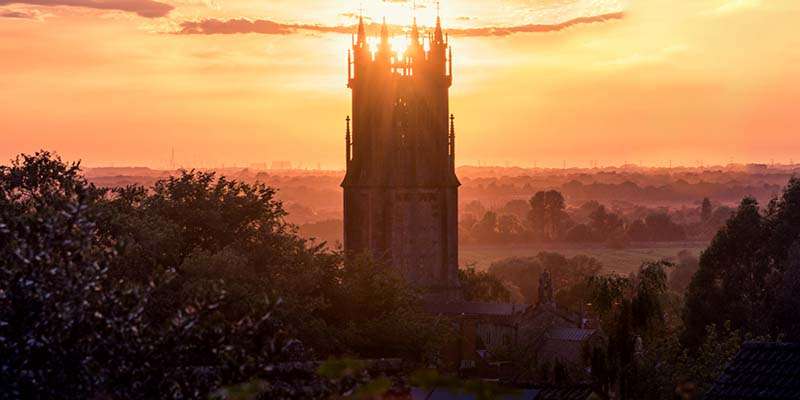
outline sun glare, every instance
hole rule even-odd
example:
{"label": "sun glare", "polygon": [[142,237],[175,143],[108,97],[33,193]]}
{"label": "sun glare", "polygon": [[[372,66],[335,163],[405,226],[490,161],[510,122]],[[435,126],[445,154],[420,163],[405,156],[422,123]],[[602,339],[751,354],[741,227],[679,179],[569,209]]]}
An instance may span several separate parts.
{"label": "sun glare", "polygon": [[393,51],[395,55],[400,55],[404,54],[409,44],[409,39],[404,36],[395,36],[390,38],[390,44]]}
{"label": "sun glare", "polygon": [[[410,44],[409,38],[403,35],[404,36],[394,36],[390,37],[389,41],[393,56],[396,58],[402,58],[402,56],[406,51]],[[377,53],[380,43],[380,39],[376,37],[368,37],[367,42],[369,49],[373,56]]]}

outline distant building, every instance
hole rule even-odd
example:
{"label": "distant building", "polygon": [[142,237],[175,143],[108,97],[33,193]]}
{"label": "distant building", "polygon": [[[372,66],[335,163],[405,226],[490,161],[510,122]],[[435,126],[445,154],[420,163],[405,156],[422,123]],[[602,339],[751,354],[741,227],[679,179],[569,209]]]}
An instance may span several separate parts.
{"label": "distant building", "polygon": [[514,348],[517,341],[518,327],[517,319],[529,309],[530,305],[463,301],[453,302],[432,301],[426,304],[425,309],[429,314],[450,318],[457,330],[457,342],[452,344],[444,353],[445,362],[449,368],[456,370],[468,370],[481,369],[486,370],[489,366],[484,363],[492,352]]}
{"label": "distant building", "polygon": [[[591,323],[584,315],[559,308],[555,302],[554,291],[550,273],[546,271],[540,275],[539,292],[539,303],[518,318],[518,334],[519,339],[516,345],[516,350],[526,358],[533,360],[540,366],[550,366],[561,365],[574,372],[581,374],[591,366],[590,359],[591,352],[596,348],[603,345],[604,339],[600,331],[593,328]],[[542,377],[528,376],[529,380],[541,380]]]}
{"label": "distant building", "polygon": [[541,366],[562,365],[579,380],[585,378],[591,365],[589,356],[594,349],[603,346],[605,336],[583,315],[558,308],[555,302],[552,282],[549,272],[543,272],[540,277],[539,303],[535,306],[520,304],[470,302],[429,302],[425,308],[429,313],[449,318],[457,328],[458,341],[445,352],[446,363],[452,368],[464,371],[474,370],[478,375],[505,378],[512,377],[519,382],[532,382],[541,383],[550,381],[549,377],[544,378],[520,371],[508,371],[503,360],[498,359],[498,355],[514,354],[518,357],[530,360]]}
{"label": "distant building", "polygon": [[449,46],[438,17],[435,30],[428,38],[429,50],[424,48],[416,22],[411,27],[410,44],[404,54],[394,54],[390,46],[388,28],[384,22],[377,48],[374,54],[367,41],[364,23],[360,20],[348,64],[348,86],[352,91],[352,132],[348,116],[346,136],[346,175],[342,183],[344,190],[344,247],[347,254],[369,253],[397,269],[412,284],[448,298],[458,298],[458,240],[457,211],[459,182],[455,173],[455,151],[453,118],[449,113],[449,88],[452,82],[452,57],[448,57]]}
{"label": "distant building", "polygon": [[767,400],[800,399],[800,343],[746,342],[715,383],[704,399],[709,400],[727,400],[758,399]]}

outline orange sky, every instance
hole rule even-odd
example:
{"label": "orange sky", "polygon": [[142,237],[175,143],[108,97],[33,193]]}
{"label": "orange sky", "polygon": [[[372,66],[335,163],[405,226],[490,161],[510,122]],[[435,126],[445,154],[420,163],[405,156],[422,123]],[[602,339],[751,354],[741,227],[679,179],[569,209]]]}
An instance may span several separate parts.
{"label": "orange sky", "polygon": [[[288,160],[312,167],[342,168],[344,118],[349,112],[349,91],[345,88],[348,35],[323,30],[344,31],[362,2],[368,17],[387,15],[391,24],[405,24],[410,18],[409,6],[401,1],[303,0],[0,0],[0,159],[45,147],[90,165],[144,165],[164,167],[174,146],[178,165],[225,165]],[[767,161],[800,160],[800,1],[794,0],[443,0],[441,12],[446,27],[465,29],[471,34],[452,38],[455,58],[451,108],[456,115],[459,164],[561,165],[586,166],[594,159],[601,165],[642,162],[653,165]],[[577,19],[624,12],[624,16],[597,22],[572,24],[564,29],[515,33],[532,24],[553,25]],[[436,2],[419,0],[419,22],[432,24]],[[509,34],[485,36],[488,27],[511,28]]]}

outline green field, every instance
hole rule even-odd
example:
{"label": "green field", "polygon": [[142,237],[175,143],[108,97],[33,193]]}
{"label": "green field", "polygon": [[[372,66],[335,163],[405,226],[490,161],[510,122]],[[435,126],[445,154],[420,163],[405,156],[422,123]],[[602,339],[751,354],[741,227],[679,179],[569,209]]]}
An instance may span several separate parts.
{"label": "green field", "polygon": [[459,248],[461,267],[473,265],[479,270],[485,270],[493,262],[510,257],[525,257],[534,256],[540,252],[544,251],[560,253],[569,257],[582,254],[596,258],[605,265],[607,272],[626,274],[637,269],[645,261],[655,261],[663,259],[675,259],[680,250],[687,250],[697,255],[708,245],[703,242],[682,242],[676,243],[635,244],[623,249],[614,249],[598,245],[554,244],[506,245],[483,246],[473,245],[464,245]]}

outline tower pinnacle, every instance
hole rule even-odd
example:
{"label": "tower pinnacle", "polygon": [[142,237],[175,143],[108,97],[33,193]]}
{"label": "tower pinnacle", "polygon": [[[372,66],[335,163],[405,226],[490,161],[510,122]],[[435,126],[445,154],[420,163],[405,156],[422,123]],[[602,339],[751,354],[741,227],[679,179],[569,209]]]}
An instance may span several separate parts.
{"label": "tower pinnacle", "polygon": [[366,35],[364,23],[363,19],[363,15],[359,15],[359,21],[357,39],[357,44],[362,45],[366,44]]}
{"label": "tower pinnacle", "polygon": [[434,37],[435,42],[440,44],[444,42],[442,26],[441,25],[441,20],[439,16],[437,10],[437,14],[436,23]]}
{"label": "tower pinnacle", "polygon": [[386,22],[386,18],[384,16],[381,28],[380,38],[379,53],[387,60],[391,55],[391,47],[389,41],[389,34],[388,27]]}

